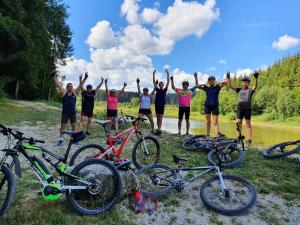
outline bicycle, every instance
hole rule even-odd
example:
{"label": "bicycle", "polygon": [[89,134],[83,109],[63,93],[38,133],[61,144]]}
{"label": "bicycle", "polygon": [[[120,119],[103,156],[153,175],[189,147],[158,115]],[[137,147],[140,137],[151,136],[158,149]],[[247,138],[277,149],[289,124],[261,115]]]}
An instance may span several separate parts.
{"label": "bicycle", "polygon": [[[42,147],[35,145],[38,143],[45,143],[44,141],[33,138],[25,138],[21,132],[15,131],[0,124],[0,133],[7,137],[7,141],[6,148],[1,150],[4,154],[0,162],[1,173],[0,178],[0,194],[5,197],[0,199],[0,219],[8,209],[13,199],[16,185],[12,171],[14,166],[16,176],[21,177],[21,169],[19,159],[19,154],[23,155],[26,161],[37,177],[39,181],[43,186],[39,194],[47,201],[52,201],[60,199],[65,193],[67,201],[72,208],[80,214],[85,215],[95,215],[102,214],[112,208],[118,199],[121,187],[121,178],[115,167],[111,163],[101,159],[91,159],[84,161],[77,165],[69,172],[66,165],[71,147],[76,142],[84,139],[85,135],[82,131],[78,132],[63,132],[71,137],[68,146],[67,150],[64,156],[60,156]],[[59,176],[55,177],[45,165],[43,161],[44,160],[53,167]],[[43,159],[37,158],[36,154],[41,154]],[[13,144],[14,148],[10,148]]]}
{"label": "bicycle", "polygon": [[[125,160],[120,157],[121,153],[125,150],[125,147],[132,136],[135,134],[138,140],[135,144],[132,151],[132,161],[136,168],[141,168],[146,165],[153,163],[157,163],[160,157],[160,147],[159,143],[155,137],[151,136],[144,136],[139,127],[140,122],[146,121],[146,119],[133,116],[129,115],[125,115],[125,119],[130,119],[132,122],[132,126],[114,136],[109,133],[106,127],[112,121],[106,120],[101,122],[96,120],[96,123],[101,125],[105,132],[107,139],[107,146],[103,147],[97,144],[89,144],[82,147],[75,151],[70,160],[70,166],[78,163],[85,159],[92,158],[104,158],[108,160],[116,161]],[[117,146],[120,145],[120,147]]]}
{"label": "bicycle", "polygon": [[[239,165],[244,161],[245,157],[245,150],[244,141],[245,137],[241,133],[238,123],[236,129],[239,134],[238,138],[232,139],[234,138],[217,137],[219,138],[211,138],[207,136],[201,135],[197,135],[188,139],[183,141],[182,147],[187,150],[195,150],[197,149],[208,152],[207,157],[208,162],[212,165],[218,162],[219,158],[221,159],[223,168],[232,168]],[[241,148],[237,145],[240,143],[241,144]]]}
{"label": "bicycle", "polygon": [[[205,181],[200,188],[200,196],[205,206],[209,209],[222,214],[230,216],[239,215],[246,213],[255,205],[257,197],[256,191],[253,185],[248,181],[239,177],[231,175],[225,175],[221,172],[220,167],[215,164],[211,166],[189,167],[183,167],[182,163],[187,161],[186,159],[173,155],[174,164],[179,164],[177,168],[172,168],[163,164],[156,164],[140,169],[136,173],[140,182],[140,190],[145,196],[154,197],[160,197],[166,195],[176,188],[177,191],[181,191],[189,184],[209,173],[215,172],[217,175]],[[188,179],[183,178],[182,171],[203,171]]]}
{"label": "bicycle", "polygon": [[282,158],[290,155],[299,153],[300,151],[300,140],[296,140],[298,141],[293,141],[285,142],[270,146],[270,147],[265,148],[262,152],[263,157],[271,159],[280,158]]}

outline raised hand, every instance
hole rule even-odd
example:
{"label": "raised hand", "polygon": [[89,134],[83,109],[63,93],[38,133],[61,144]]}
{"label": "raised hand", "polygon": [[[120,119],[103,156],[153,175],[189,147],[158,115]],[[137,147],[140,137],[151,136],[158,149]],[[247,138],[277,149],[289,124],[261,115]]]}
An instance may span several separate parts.
{"label": "raised hand", "polygon": [[153,72],[153,74],[154,76],[156,72],[156,68]]}
{"label": "raised hand", "polygon": [[194,72],[194,76],[196,79],[198,75],[197,72]]}
{"label": "raised hand", "polygon": [[85,81],[88,77],[88,72],[85,72],[84,80],[85,78]]}
{"label": "raised hand", "polygon": [[155,84],[158,85],[159,81],[157,80],[156,79]]}
{"label": "raised hand", "polygon": [[101,76],[101,82],[105,81],[104,80],[103,76],[102,78]]}
{"label": "raised hand", "polygon": [[255,71],[254,73],[254,77],[257,79],[259,75],[259,72]]}
{"label": "raised hand", "polygon": [[226,74],[227,79],[231,78],[230,77],[230,72],[229,70]]}
{"label": "raised hand", "polygon": [[57,78],[57,72],[54,70],[53,70],[50,75],[52,76],[50,77]]}
{"label": "raised hand", "polygon": [[140,83],[140,79],[138,77],[136,80],[137,83]]}
{"label": "raised hand", "polygon": [[172,76],[171,75],[170,80],[173,81],[174,77]]}
{"label": "raised hand", "polygon": [[128,86],[127,85],[126,81],[125,83],[124,81],[124,87]]}
{"label": "raised hand", "polygon": [[166,74],[169,74],[169,70],[167,69],[165,69]]}
{"label": "raised hand", "polygon": [[107,77],[104,81],[106,85],[108,81],[108,80]]}

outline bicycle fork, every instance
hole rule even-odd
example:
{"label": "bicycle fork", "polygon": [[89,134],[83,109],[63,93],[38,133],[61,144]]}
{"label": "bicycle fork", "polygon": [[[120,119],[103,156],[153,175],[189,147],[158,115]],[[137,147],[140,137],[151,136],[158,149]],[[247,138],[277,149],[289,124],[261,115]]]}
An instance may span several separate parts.
{"label": "bicycle fork", "polygon": [[217,172],[220,182],[220,186],[222,193],[223,196],[225,197],[229,197],[229,193],[225,185],[224,180],[222,174],[222,173],[219,168],[218,166],[217,169],[216,167]]}

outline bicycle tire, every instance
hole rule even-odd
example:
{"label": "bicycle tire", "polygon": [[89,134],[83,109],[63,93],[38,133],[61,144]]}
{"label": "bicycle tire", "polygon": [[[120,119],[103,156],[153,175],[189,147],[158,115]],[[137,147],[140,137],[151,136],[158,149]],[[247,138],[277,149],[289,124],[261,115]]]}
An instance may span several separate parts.
{"label": "bicycle tire", "polygon": [[[245,150],[244,152],[241,148],[233,146],[232,148],[236,151],[233,152],[237,152],[239,154],[238,158],[231,162],[223,163],[222,161],[222,168],[231,168],[239,166],[245,159]],[[208,153],[207,158],[208,161],[211,165],[216,164],[218,165],[218,160],[215,159],[217,154],[216,150],[213,150]],[[220,151],[222,151],[221,149]],[[230,157],[230,154],[229,155]]]}
{"label": "bicycle tire", "polygon": [[[236,209],[225,209],[221,207],[217,206],[209,200],[207,195],[205,194],[208,187],[211,186],[214,181],[218,181],[219,180],[219,176],[218,175],[211,178],[204,182],[200,189],[200,196],[205,206],[209,209],[221,214],[231,216],[241,215],[247,213],[250,209],[254,207],[255,203],[256,203],[257,195],[256,191],[253,185],[248,181],[242,178],[236,176],[228,175],[222,175],[225,184],[225,186],[228,180],[232,180],[236,181],[241,184],[248,189],[250,193],[250,197],[248,202],[240,208]],[[241,189],[238,188],[240,187],[235,187],[240,191],[241,193]],[[215,196],[219,199],[221,199],[220,196]],[[220,195],[219,191],[216,195]]]}
{"label": "bicycle tire", "polygon": [[[145,166],[152,165],[150,164],[142,165],[138,160],[137,154],[138,148],[143,141],[141,138],[134,146],[132,153],[132,157],[133,163],[135,166],[135,167],[139,169]],[[160,157],[160,145],[157,139],[152,136],[146,136],[145,135],[144,140],[148,140],[153,141],[156,148],[155,152],[154,153],[154,159],[152,164],[154,164],[158,162]],[[143,157],[144,156],[147,154],[143,153]],[[149,157],[148,155],[147,157]],[[151,155],[150,157],[152,157]]]}
{"label": "bicycle tire", "polygon": [[[140,182],[140,190],[145,196],[154,197],[160,197],[166,195],[172,191],[175,187],[173,183],[172,183],[176,178],[177,177],[175,171],[171,168],[168,166],[161,164],[153,164],[153,165],[146,167],[143,168],[136,171],[136,175],[138,178]],[[154,182],[152,179],[152,178],[149,177],[151,181],[149,185],[149,183],[147,179],[145,186],[143,183],[143,179],[142,175],[146,174],[146,176],[148,171],[149,173],[148,177],[149,176],[154,174],[151,174],[151,170],[155,170],[153,169],[160,169],[163,171],[160,173],[169,173],[168,176],[170,176],[171,181],[167,183],[170,183],[170,185],[166,185],[162,190],[158,191],[150,191],[146,189],[152,188],[150,186],[150,184],[157,185],[159,184],[153,183]],[[157,181],[157,180],[155,181],[156,183]]]}
{"label": "bicycle tire", "polygon": [[203,139],[203,142],[206,142],[211,140],[212,139],[204,135],[196,135],[194,136],[184,140],[181,145],[183,149],[187,150],[188,151],[197,151],[195,150],[209,151],[209,149],[204,144],[200,144],[198,140],[196,139]]}
{"label": "bicycle tire", "polygon": [[88,149],[89,149],[93,148],[99,150],[99,153],[100,151],[102,155],[105,151],[105,150],[101,145],[95,144],[87,144],[89,145],[85,145],[76,150],[72,156],[71,156],[70,160],[69,165],[72,166],[74,165],[76,160],[81,153],[81,155],[88,151]]}
{"label": "bicycle tire", "polygon": [[[300,152],[300,141],[298,142],[285,142],[270,146],[270,147],[265,148],[262,152],[263,157],[271,159],[280,158],[282,158],[296,153]],[[290,151],[286,152],[284,152],[276,154],[273,154],[270,152],[277,148],[283,148],[287,146],[292,145],[292,144],[296,144],[297,146],[296,148]]]}
{"label": "bicycle tire", "polygon": [[[119,174],[114,165],[107,161],[103,159],[97,159],[92,159],[86,160],[76,165],[70,173],[76,176],[80,171],[86,167],[97,164],[100,164],[105,167],[110,171],[112,172],[113,176],[112,178],[116,186],[112,196],[105,206],[98,208],[93,210],[85,208],[81,206],[77,203],[78,199],[78,195],[72,191],[67,192],[66,197],[66,198],[68,202],[71,207],[72,208],[80,214],[84,215],[93,216],[97,215],[102,214],[110,210],[115,204],[119,198],[120,197],[121,189],[121,179]],[[91,195],[88,190],[83,190],[85,191],[85,195]],[[101,191],[99,191],[99,194],[104,193]],[[69,184],[71,179],[69,178],[68,177]],[[88,197],[88,199],[92,199],[93,195],[92,197]],[[100,185],[100,187],[106,186],[104,185]]]}
{"label": "bicycle tire", "polygon": [[[7,187],[7,193],[5,197],[4,201],[0,208],[0,219],[2,218],[9,209],[10,207],[15,193],[16,185],[13,173],[9,170],[4,164],[0,170],[4,175],[3,178],[0,180],[4,179],[8,182]],[[3,186],[2,184],[0,188],[0,193]],[[5,183],[5,180],[4,181]]]}

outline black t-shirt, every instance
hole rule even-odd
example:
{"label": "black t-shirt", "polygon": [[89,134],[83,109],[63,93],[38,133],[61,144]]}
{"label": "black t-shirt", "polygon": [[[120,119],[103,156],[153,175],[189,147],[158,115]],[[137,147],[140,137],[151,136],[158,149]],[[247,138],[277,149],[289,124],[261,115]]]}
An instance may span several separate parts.
{"label": "black t-shirt", "polygon": [[93,109],[94,107],[94,98],[96,93],[95,90],[94,90],[89,93],[88,92],[84,90],[82,93],[82,109]]}
{"label": "black t-shirt", "polygon": [[221,88],[222,87],[218,84],[214,86],[209,86],[205,85],[203,88],[203,89],[206,93],[207,98],[206,96],[205,106],[217,106],[219,105],[219,101],[218,99]]}
{"label": "black t-shirt", "polygon": [[252,96],[254,93],[256,91],[250,88],[246,89],[238,88],[236,88],[236,93],[240,94],[239,95],[239,102],[238,107],[241,109],[250,109],[252,108],[251,104],[252,100]]}
{"label": "black t-shirt", "polygon": [[62,98],[63,100],[63,105],[62,114],[69,115],[77,114],[76,113],[76,95],[73,93],[70,95],[69,96],[67,92]]}
{"label": "black t-shirt", "polygon": [[156,90],[155,105],[164,106],[166,104],[166,100],[167,88],[161,89],[157,87],[154,89]]}

